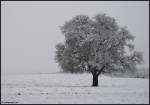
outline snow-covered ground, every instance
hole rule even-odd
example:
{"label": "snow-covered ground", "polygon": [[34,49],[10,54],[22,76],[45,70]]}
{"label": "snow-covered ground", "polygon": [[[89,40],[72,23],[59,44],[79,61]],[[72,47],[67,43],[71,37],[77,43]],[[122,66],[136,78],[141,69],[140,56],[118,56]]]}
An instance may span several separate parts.
{"label": "snow-covered ground", "polygon": [[149,79],[145,79],[125,78],[113,78],[101,75],[99,78],[99,87],[91,87],[92,81],[92,75],[90,74],[71,74],[56,73],[52,74],[28,74],[6,75],[2,75],[1,80],[1,103],[11,103],[26,104],[31,103],[38,104],[36,103],[43,104],[49,104],[47,103],[56,104],[54,103],[63,104],[72,103],[76,104],[80,103],[87,104],[93,103],[106,104],[104,103],[111,104],[137,104],[145,104],[149,103]]}

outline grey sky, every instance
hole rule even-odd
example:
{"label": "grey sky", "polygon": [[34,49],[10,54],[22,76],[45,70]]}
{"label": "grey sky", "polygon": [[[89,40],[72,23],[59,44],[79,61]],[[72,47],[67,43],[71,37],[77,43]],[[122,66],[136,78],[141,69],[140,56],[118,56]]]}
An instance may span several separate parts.
{"label": "grey sky", "polygon": [[19,1],[21,2],[15,1],[1,1],[1,31],[2,29],[1,36],[1,66],[2,73],[30,72],[34,73],[35,72],[55,72],[59,71],[59,66],[54,62],[55,49],[55,45],[60,42],[64,42],[64,37],[59,30],[59,26],[63,25],[65,21],[69,20],[74,16],[81,14],[86,14],[92,17],[96,14],[100,13],[104,13],[117,19],[117,22],[122,26],[127,26],[130,32],[136,37],[134,42],[135,44],[135,48],[139,51],[143,51],[145,63],[144,66],[149,67],[149,1],[133,1],[135,2],[127,1],[111,1],[107,2],[101,1],[48,1],[50,2],[42,1]]}

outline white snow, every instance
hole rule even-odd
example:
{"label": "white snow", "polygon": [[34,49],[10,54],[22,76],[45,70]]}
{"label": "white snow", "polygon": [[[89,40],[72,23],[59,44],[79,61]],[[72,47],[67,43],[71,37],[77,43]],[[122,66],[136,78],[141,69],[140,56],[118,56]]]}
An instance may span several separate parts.
{"label": "white snow", "polygon": [[74,104],[106,104],[148,104],[149,102],[149,79],[121,78],[113,78],[101,75],[100,74],[99,81],[99,87],[91,87],[92,81],[92,75],[90,74],[74,74],[55,73],[51,74],[28,74],[6,75],[2,75],[1,80],[1,103],[6,104],[4,103],[12,102],[22,104],[69,104],[67,103]]}

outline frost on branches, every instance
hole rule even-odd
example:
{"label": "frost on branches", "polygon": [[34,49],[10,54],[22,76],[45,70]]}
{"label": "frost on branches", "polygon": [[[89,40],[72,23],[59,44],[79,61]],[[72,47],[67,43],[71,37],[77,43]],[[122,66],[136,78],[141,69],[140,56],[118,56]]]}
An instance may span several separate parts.
{"label": "frost on branches", "polygon": [[[79,15],[74,17],[69,21],[67,21],[64,25],[60,27],[63,35],[65,36],[65,41],[66,42],[57,44],[56,47],[57,51],[56,52],[56,61],[57,61],[64,72],[71,72],[73,73],[84,72],[84,71],[92,73],[93,77],[93,86],[98,86],[98,76],[102,73],[110,73],[114,71],[124,71],[129,70],[134,72],[135,68],[136,68],[136,64],[140,64],[143,61],[141,52],[134,51],[134,45],[130,42],[134,40],[134,35],[133,37],[129,31],[128,31],[126,27],[121,27],[117,24],[115,19],[104,14],[98,14],[92,19],[91,19],[86,15]],[[128,54],[126,54],[125,48],[126,46],[129,50]]]}

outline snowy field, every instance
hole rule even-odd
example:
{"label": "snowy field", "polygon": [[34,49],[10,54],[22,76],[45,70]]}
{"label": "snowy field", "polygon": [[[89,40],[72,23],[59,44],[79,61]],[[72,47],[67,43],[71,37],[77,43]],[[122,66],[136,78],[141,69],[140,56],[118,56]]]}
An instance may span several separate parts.
{"label": "snowy field", "polygon": [[93,103],[103,104],[107,103],[108,104],[140,104],[148,104],[149,102],[149,79],[145,79],[125,78],[113,78],[101,75],[99,78],[99,87],[91,87],[92,79],[92,75],[90,74],[68,74],[58,73],[55,73],[51,74],[23,74],[25,75],[20,74],[14,75],[15,74],[9,75],[2,75],[1,79],[1,103],[6,104],[4,103],[33,104],[38,104],[36,103],[43,104],[65,104],[69,103],[80,104],[78,103],[85,104],[89,104]]}

